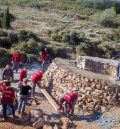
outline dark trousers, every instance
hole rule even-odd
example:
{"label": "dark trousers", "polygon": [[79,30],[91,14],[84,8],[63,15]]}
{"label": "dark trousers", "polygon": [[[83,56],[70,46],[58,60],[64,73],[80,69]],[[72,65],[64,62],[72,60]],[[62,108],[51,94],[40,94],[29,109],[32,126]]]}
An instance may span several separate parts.
{"label": "dark trousers", "polygon": [[64,107],[64,112],[67,116],[74,115],[74,108],[77,101],[77,99],[75,99],[72,103],[72,107],[69,113],[68,110],[68,106],[67,102],[65,102]]}
{"label": "dark trousers", "polygon": [[13,103],[9,103],[7,104],[2,104],[3,116],[6,117],[6,113],[7,107],[9,107],[11,112],[14,118],[15,114],[15,112]]}
{"label": "dark trousers", "polygon": [[24,96],[20,96],[20,97],[18,105],[18,112],[23,113],[24,113],[25,107],[28,99],[28,95],[22,95]]}
{"label": "dark trousers", "polygon": [[15,69],[17,74],[19,67],[20,63],[18,62],[13,62],[13,72]]}

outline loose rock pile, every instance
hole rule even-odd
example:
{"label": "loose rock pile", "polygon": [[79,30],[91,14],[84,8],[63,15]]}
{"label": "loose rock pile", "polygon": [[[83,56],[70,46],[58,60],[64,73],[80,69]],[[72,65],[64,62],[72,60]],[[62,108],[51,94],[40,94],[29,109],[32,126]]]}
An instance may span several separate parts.
{"label": "loose rock pile", "polygon": [[[74,88],[79,90],[79,94],[77,106],[81,109],[82,109],[84,113],[89,114],[93,113],[96,110],[105,110],[105,109],[110,107],[111,103],[111,100],[116,94],[116,87],[115,83],[114,78],[111,77],[107,75],[102,74],[98,74],[88,71],[83,70],[75,67],[75,65],[70,61],[57,58],[58,59],[55,59],[46,72],[43,77],[43,82],[45,86],[46,86],[50,85],[51,91],[52,96],[55,97],[56,100],[59,100],[63,95],[64,94],[69,91],[72,91]],[[52,83],[48,83],[51,81],[52,79]],[[113,105],[114,103],[114,101],[112,101]]]}
{"label": "loose rock pile", "polygon": [[96,57],[81,56],[79,56],[76,60],[76,64],[78,68],[83,69],[97,73],[110,75],[114,77],[115,77],[117,72],[116,70],[117,64],[118,66],[119,61],[108,59],[104,59]]}

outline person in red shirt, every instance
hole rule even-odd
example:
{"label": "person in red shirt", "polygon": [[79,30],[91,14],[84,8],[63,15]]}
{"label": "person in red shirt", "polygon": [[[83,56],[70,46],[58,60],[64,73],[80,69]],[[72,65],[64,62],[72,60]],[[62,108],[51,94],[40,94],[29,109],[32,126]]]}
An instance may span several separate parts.
{"label": "person in red shirt", "polygon": [[20,82],[22,82],[24,78],[27,78],[27,69],[25,68],[23,68],[20,73]]}
{"label": "person in red shirt", "polygon": [[45,67],[47,59],[47,56],[48,52],[46,47],[42,52],[38,53],[40,54],[40,59],[42,62],[42,70],[46,68]]}
{"label": "person in red shirt", "polygon": [[31,77],[32,89],[31,93],[31,97],[34,97],[36,85],[38,83],[41,81],[43,73],[44,73],[44,70],[37,72]]}
{"label": "person in red shirt", "polygon": [[67,116],[67,117],[71,117],[69,116],[74,115],[74,108],[77,101],[78,96],[77,92],[73,91],[72,91],[68,93],[67,93],[62,97],[60,101],[59,110],[62,109]]}
{"label": "person in red shirt", "polygon": [[47,48],[46,47],[43,52],[43,53],[47,58],[48,52]]}
{"label": "person in red shirt", "polygon": [[15,52],[12,57],[13,67],[13,72],[15,69],[17,74],[19,67],[21,61],[22,63],[22,56],[19,52]]}
{"label": "person in red shirt", "polygon": [[13,103],[15,98],[15,93],[13,88],[9,87],[10,85],[10,81],[9,80],[5,80],[1,82],[0,83],[0,89],[2,93],[2,97],[1,101],[3,113],[4,120],[5,119],[7,118],[6,113],[7,107],[9,106],[11,110],[13,117],[14,119],[15,117],[15,112]]}

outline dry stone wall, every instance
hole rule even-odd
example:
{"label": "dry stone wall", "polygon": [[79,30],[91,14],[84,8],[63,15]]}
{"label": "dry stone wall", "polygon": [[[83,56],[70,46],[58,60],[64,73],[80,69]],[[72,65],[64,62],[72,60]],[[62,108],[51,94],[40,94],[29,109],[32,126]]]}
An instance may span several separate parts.
{"label": "dry stone wall", "polygon": [[119,62],[120,61],[109,59],[104,59],[96,57],[83,56],[79,56],[76,60],[76,64],[78,68],[83,69],[97,73],[110,75],[114,77],[116,77],[116,72],[117,74],[116,68]]}
{"label": "dry stone wall", "polygon": [[52,63],[48,69],[45,73],[43,77],[43,81],[45,86],[49,86],[52,96],[57,100],[58,100],[66,93],[73,90],[73,89],[77,89],[79,90],[78,92],[79,96],[78,98],[77,107],[78,107],[84,111],[86,113],[92,113],[96,110],[105,110],[105,109],[110,107],[110,105],[114,104],[113,96],[115,96],[116,88],[116,83],[113,77],[112,77],[108,75],[101,74],[97,74],[92,72],[83,70],[79,68],[75,67],[74,61],[65,60],[58,58],[56,58]]}

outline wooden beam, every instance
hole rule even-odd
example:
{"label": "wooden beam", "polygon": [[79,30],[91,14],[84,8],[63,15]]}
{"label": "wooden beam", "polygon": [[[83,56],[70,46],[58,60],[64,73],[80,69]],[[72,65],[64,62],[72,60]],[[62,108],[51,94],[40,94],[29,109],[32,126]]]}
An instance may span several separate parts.
{"label": "wooden beam", "polygon": [[45,96],[54,108],[57,112],[59,107],[49,94],[45,89],[41,89],[41,91]]}

